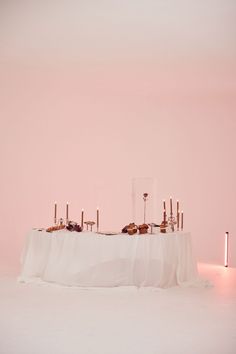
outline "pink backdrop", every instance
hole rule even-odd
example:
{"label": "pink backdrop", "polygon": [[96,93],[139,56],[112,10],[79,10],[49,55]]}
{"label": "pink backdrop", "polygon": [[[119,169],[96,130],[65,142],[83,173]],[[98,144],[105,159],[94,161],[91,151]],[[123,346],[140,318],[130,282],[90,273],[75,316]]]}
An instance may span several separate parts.
{"label": "pink backdrop", "polygon": [[171,196],[180,199],[185,215],[185,229],[192,231],[193,243],[198,260],[222,264],[224,253],[224,231],[230,231],[230,265],[236,266],[235,203],[236,95],[235,1],[206,1],[199,4],[195,1],[163,1],[100,1],[48,1],[44,6],[41,2],[24,0],[20,2],[0,1],[0,101],[1,207],[0,265],[19,267],[19,261],[26,234],[33,227],[45,227],[51,225],[53,220],[53,203],[57,199],[60,214],[64,216],[65,203],[69,200],[71,219],[79,221],[81,208],[85,209],[87,219],[95,218],[97,204],[101,210],[101,229],[119,230],[132,219],[131,180],[137,177],[154,177],[157,181],[157,211],[156,222],[160,222],[162,199]]}

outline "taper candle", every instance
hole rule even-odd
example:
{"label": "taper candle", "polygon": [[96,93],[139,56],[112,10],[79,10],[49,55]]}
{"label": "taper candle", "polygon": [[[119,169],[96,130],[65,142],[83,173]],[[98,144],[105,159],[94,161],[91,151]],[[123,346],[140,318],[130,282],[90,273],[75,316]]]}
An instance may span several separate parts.
{"label": "taper candle", "polygon": [[170,213],[171,217],[173,214],[173,210],[172,201],[172,197],[170,197]]}
{"label": "taper candle", "polygon": [[166,203],[164,199],[163,202],[163,209],[166,210]]}
{"label": "taper candle", "polygon": [[54,207],[54,220],[56,224],[57,216],[57,203],[55,200]]}
{"label": "taper candle", "polygon": [[177,214],[178,216],[179,208],[179,200],[177,200]]}
{"label": "taper candle", "polygon": [[66,221],[70,220],[69,219],[69,204],[67,201],[66,206]]}
{"label": "taper candle", "polygon": [[181,211],[181,231],[183,231],[183,211]]}
{"label": "taper candle", "polygon": [[178,209],[177,216],[177,231],[179,231],[179,223],[180,213]]}
{"label": "taper candle", "polygon": [[82,209],[81,212],[81,227],[83,230],[84,218],[84,209]]}
{"label": "taper candle", "polygon": [[99,229],[99,208],[97,208],[97,232]]}
{"label": "taper candle", "polygon": [[164,208],[163,215],[163,219],[165,225],[166,223],[166,210]]}

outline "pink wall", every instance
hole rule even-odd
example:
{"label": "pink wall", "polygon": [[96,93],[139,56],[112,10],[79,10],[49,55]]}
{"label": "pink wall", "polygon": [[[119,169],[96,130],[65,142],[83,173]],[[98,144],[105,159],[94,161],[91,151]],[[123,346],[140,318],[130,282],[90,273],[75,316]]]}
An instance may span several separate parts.
{"label": "pink wall", "polygon": [[235,186],[236,174],[235,161],[236,139],[236,88],[235,3],[231,1],[205,1],[204,6],[194,1],[167,2],[147,1],[115,2],[105,1],[97,2],[49,1],[45,4],[24,0],[19,3],[1,2],[0,21],[0,103],[1,205],[0,264],[19,267],[19,260],[26,234],[31,227],[51,225],[54,199],[58,202],[62,215],[66,200],[70,201],[71,218],[79,221],[80,209],[85,208],[88,218],[94,218],[97,205],[101,208],[101,228],[118,230],[131,219],[131,182],[134,177],[152,177],[157,179],[157,222],[161,217],[161,201],[170,195],[181,200],[185,215],[185,228],[191,230],[196,254],[200,261],[223,264],[224,231],[230,231],[230,264],[236,266],[235,204],[236,196]]}

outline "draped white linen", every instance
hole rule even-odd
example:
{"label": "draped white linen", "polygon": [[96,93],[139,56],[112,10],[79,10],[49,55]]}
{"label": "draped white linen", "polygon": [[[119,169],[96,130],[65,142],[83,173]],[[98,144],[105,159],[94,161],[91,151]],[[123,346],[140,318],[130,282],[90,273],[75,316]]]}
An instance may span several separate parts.
{"label": "draped white linen", "polygon": [[196,263],[193,259],[190,233],[180,232],[153,235],[151,234],[130,236],[126,234],[108,236],[89,232],[72,232],[65,230],[49,233],[45,231],[32,230],[28,235],[26,244],[22,256],[22,270],[18,281],[27,282],[40,280],[72,286],[95,287],[136,286],[147,286],[164,288],[179,285],[191,285],[198,279]]}

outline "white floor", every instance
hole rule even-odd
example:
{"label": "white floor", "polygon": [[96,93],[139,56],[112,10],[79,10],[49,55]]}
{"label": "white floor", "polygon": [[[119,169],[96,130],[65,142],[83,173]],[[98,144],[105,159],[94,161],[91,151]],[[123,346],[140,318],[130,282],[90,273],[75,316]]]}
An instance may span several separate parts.
{"label": "white floor", "polygon": [[100,354],[196,354],[236,354],[236,269],[210,265],[200,265],[199,270],[201,277],[210,280],[213,286],[203,288],[140,289],[130,288],[96,289],[87,289],[69,288],[53,285],[26,284],[18,283],[13,275],[1,275],[0,280],[0,354]]}

